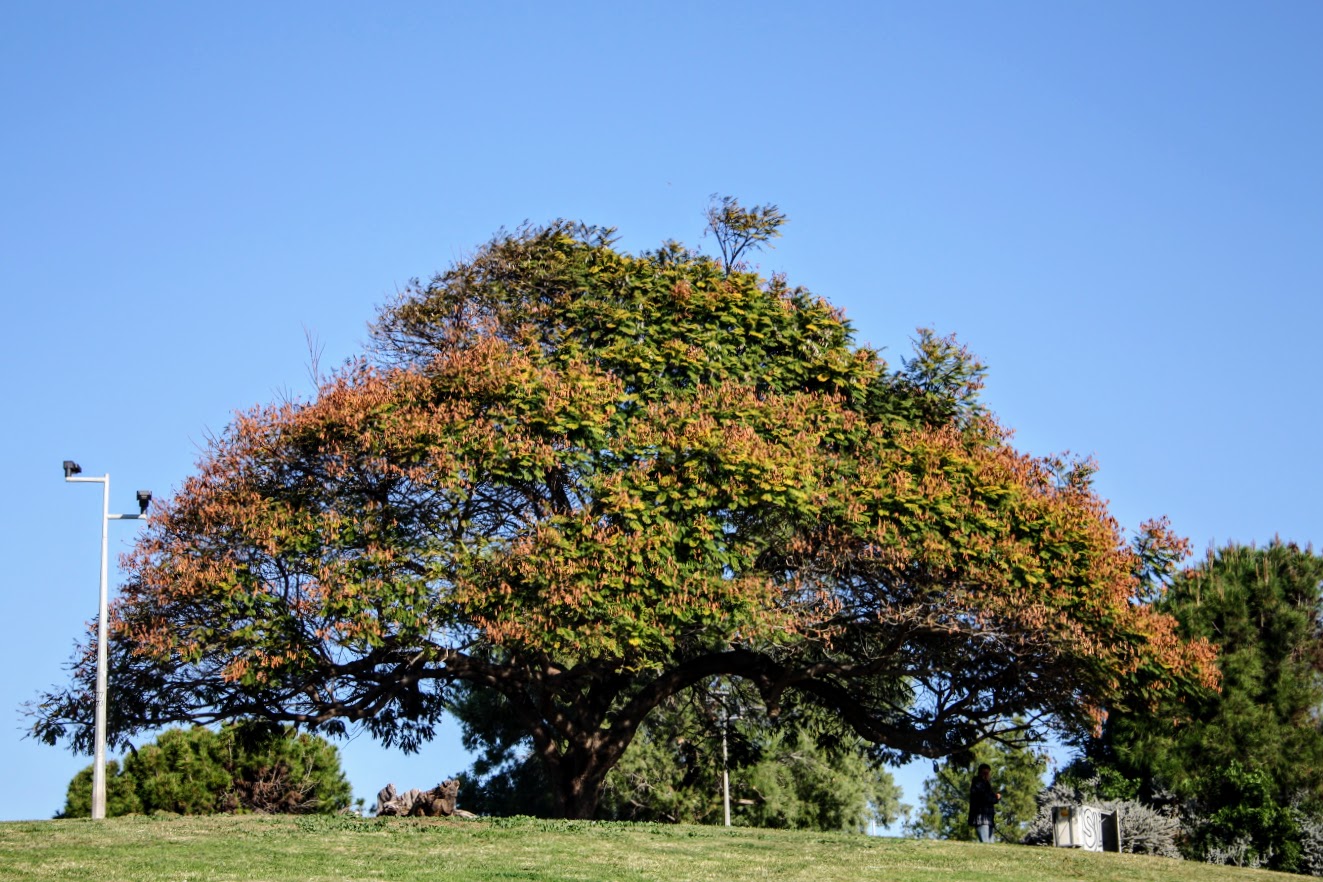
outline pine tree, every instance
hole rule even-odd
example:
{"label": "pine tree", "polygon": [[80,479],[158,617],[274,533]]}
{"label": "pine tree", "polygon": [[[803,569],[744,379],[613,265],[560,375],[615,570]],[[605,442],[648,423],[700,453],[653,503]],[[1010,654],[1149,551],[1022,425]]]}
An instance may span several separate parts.
{"label": "pine tree", "polygon": [[1220,649],[1221,692],[1173,692],[1148,711],[1112,712],[1100,736],[1082,744],[1093,767],[1142,782],[1141,795],[1149,801],[1168,790],[1192,807],[1190,844],[1195,858],[1228,845],[1227,837],[1248,836],[1250,857],[1272,855],[1273,869],[1293,869],[1301,851],[1286,807],[1317,811],[1323,804],[1323,733],[1318,716],[1323,705],[1323,620],[1320,616],[1323,558],[1294,544],[1275,541],[1265,548],[1232,544],[1214,552],[1176,577],[1158,606],[1178,619],[1183,637],[1207,639]]}

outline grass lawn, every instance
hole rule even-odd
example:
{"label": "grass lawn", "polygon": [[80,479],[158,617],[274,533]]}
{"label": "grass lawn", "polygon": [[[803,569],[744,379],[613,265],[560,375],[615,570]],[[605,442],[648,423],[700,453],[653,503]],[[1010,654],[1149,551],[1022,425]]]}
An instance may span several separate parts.
{"label": "grass lawn", "polygon": [[85,820],[0,823],[0,880],[77,880],[81,882],[223,882],[230,880],[379,880],[383,882],[491,882],[515,880],[574,880],[605,882],[772,879],[811,882],[938,882],[1074,882],[1202,882],[1300,879],[1304,877],[1128,855],[1080,853],[1064,849],[874,838],[857,835],[704,827],[501,819],[477,821],[410,819],[302,818],[249,816],[119,818],[97,823]]}

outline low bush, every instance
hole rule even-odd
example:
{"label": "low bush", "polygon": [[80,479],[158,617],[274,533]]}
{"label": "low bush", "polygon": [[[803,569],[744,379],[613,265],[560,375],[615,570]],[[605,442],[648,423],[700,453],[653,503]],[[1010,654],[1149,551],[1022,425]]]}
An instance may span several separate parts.
{"label": "low bush", "polygon": [[[166,730],[155,742],[133,751],[120,762],[107,762],[107,816],[164,812],[191,815],[242,811],[300,814],[335,813],[350,805],[351,787],[341,771],[338,750],[323,738],[255,723],[232,723],[216,731],[203,727]],[[79,771],[69,785],[65,806],[57,818],[89,817],[91,812],[92,766]]]}

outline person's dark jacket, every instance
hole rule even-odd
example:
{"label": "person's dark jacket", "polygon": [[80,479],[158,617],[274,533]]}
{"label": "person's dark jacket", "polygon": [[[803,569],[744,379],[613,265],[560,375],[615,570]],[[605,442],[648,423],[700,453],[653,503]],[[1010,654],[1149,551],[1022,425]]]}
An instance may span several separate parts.
{"label": "person's dark jacket", "polygon": [[975,777],[971,786],[970,797],[969,822],[971,826],[988,825],[994,825],[995,807],[1001,796],[993,790],[992,784],[981,777]]}

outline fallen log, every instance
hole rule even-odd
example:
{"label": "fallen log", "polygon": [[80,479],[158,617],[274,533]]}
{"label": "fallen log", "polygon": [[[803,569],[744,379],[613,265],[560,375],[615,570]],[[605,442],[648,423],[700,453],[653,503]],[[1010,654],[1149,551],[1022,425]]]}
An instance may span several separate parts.
{"label": "fallen log", "polygon": [[376,816],[425,817],[448,817],[455,814],[459,782],[454,779],[449,779],[428,790],[413,789],[399,794],[392,782],[379,792],[377,799]]}

